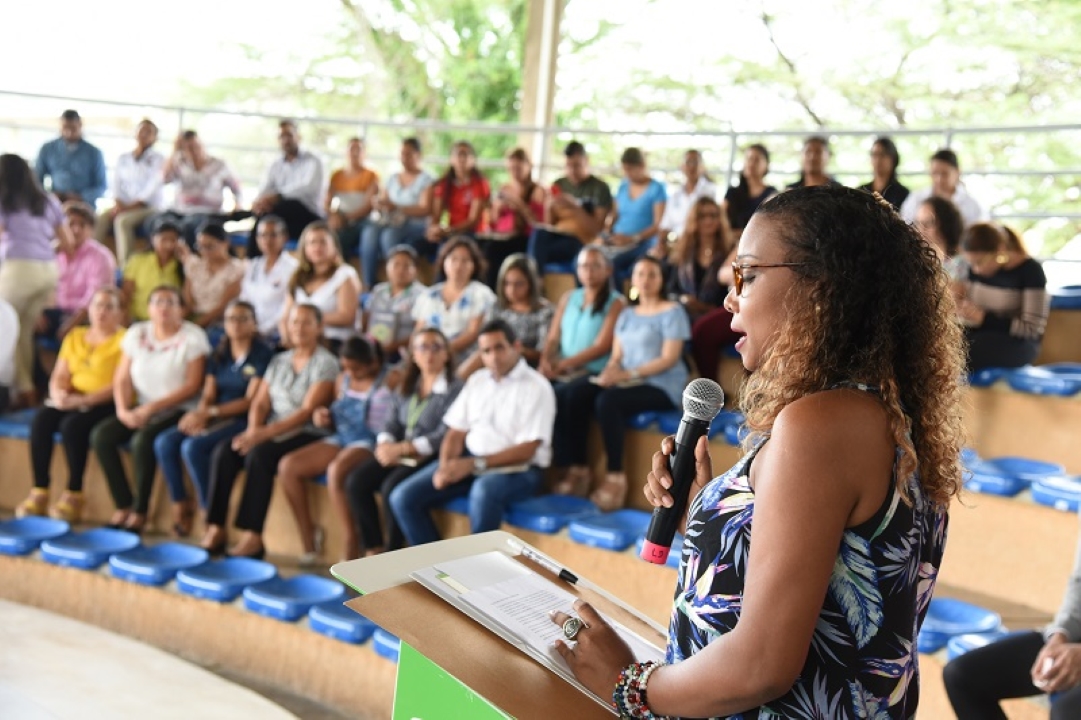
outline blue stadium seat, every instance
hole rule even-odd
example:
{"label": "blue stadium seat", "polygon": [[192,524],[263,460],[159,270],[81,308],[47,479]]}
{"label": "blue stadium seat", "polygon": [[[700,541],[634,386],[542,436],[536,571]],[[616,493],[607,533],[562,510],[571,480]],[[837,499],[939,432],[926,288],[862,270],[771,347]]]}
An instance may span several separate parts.
{"label": "blue stadium seat", "polygon": [[1074,395],[1081,391],[1081,364],[1073,363],[1058,363],[1041,366],[1030,366],[1014,370],[1006,376],[1010,387],[1018,391],[1034,394],[1059,396],[1066,397]]}
{"label": "blue stadium seat", "polygon": [[246,587],[271,580],[277,576],[277,569],[273,564],[263,561],[246,558],[226,558],[209,562],[194,569],[179,571],[176,576],[177,588],[183,593],[196,597],[224,603],[234,601]]}
{"label": "blue stadium seat", "polygon": [[147,585],[163,585],[173,579],[180,570],[197,568],[207,562],[209,558],[208,552],[202,548],[182,543],[169,542],[150,547],[144,546],[125,552],[115,554],[109,558],[109,564],[112,575],[127,581]]}
{"label": "blue stadium seat", "polygon": [[123,268],[118,268],[115,273],[115,283],[117,288],[122,288],[124,280]]}
{"label": "blue stadium seat", "polygon": [[1081,508],[1081,475],[1071,477],[1049,477],[1033,482],[1030,488],[1033,500],[1037,503],[1055,508],[1059,510],[1075,513]]}
{"label": "blue stadium seat", "polygon": [[0,437],[21,440],[28,440],[30,435],[30,429],[33,419],[37,411],[35,407],[5,414],[0,416]]}
{"label": "blue stadium seat", "polygon": [[[671,549],[666,562],[666,566],[678,570],[680,564],[682,553],[684,540],[684,536],[676,532]],[[641,557],[641,553],[644,545],[645,537],[644,533],[637,540],[635,546],[635,552],[638,557]]]}
{"label": "blue stadium seat", "polygon": [[51,352],[58,352],[62,343],[57,337],[43,336],[35,336],[35,346],[40,349]]}
{"label": "blue stadium seat", "polygon": [[399,656],[401,641],[395,636],[377,626],[372,635],[373,646],[377,654],[397,664]]}
{"label": "blue stadium seat", "polygon": [[918,637],[918,650],[922,653],[933,653],[944,647],[952,637],[965,634],[995,632],[1002,628],[1001,618],[997,613],[964,601],[950,598],[933,598]]}
{"label": "blue stadium seat", "polygon": [[649,428],[657,422],[660,414],[656,412],[643,412],[630,416],[627,420],[626,426],[635,430],[645,430]]}
{"label": "blue stadium seat", "polygon": [[976,451],[971,448],[962,448],[960,452],[960,459],[964,468],[970,468],[975,464],[981,462],[981,459]]}
{"label": "blue stadium seat", "polygon": [[1052,310],[1074,310],[1081,309],[1081,285],[1071,285],[1056,289],[1051,292],[1051,301],[1050,306]]}
{"label": "blue stadium seat", "polygon": [[138,535],[126,531],[103,528],[96,528],[86,531],[69,533],[58,538],[43,541],[40,546],[42,558],[53,564],[88,570],[96,569],[108,560],[111,555],[131,550],[140,546],[141,542]]}
{"label": "blue stadium seat", "polygon": [[297,250],[299,243],[299,239],[290,239],[285,243],[284,248],[285,251],[291,253],[295,252]]}
{"label": "blue stadium seat", "polygon": [[234,248],[246,248],[251,233],[245,232],[234,232],[229,234],[230,245]]}
{"label": "blue stadium seat", "polygon": [[586,498],[562,495],[546,495],[511,504],[506,515],[506,521],[513,526],[542,533],[551,534],[557,533],[573,520],[590,516],[598,513],[596,506]]}
{"label": "blue stadium seat", "polygon": [[651,514],[640,510],[630,509],[622,509],[612,512],[573,520],[569,525],[569,534],[572,540],[583,545],[616,551],[623,551],[634,543],[637,538],[645,533],[650,522]]}
{"label": "blue stadium seat", "polygon": [[311,575],[303,574],[286,579],[279,577],[260,584],[247,587],[242,592],[245,608],[255,613],[276,619],[289,622],[295,621],[306,615],[312,606],[336,601],[343,602],[346,595],[345,588],[337,581]]}
{"label": "blue stadium seat", "polygon": [[1013,371],[1009,368],[996,368],[987,368],[974,372],[969,375],[969,385],[973,387],[977,387],[981,388],[990,386],[1007,376]]}
{"label": "blue stadium seat", "polygon": [[552,274],[565,274],[576,275],[576,259],[562,263],[548,263],[543,266],[543,274],[547,275]]}
{"label": "blue stadium seat", "polygon": [[1030,483],[1052,477],[1060,477],[1066,473],[1063,465],[1020,457],[1005,456],[985,460],[983,466],[989,465],[1002,474],[1016,477],[1026,483]]}
{"label": "blue stadium seat", "polygon": [[998,630],[986,633],[968,633],[951,637],[947,643],[947,659],[951,661],[971,650],[981,648],[1011,634],[1004,627]]}
{"label": "blue stadium seat", "polygon": [[443,505],[443,509],[449,512],[465,515],[468,515],[469,509],[469,500],[468,496],[458,496],[453,498]]}
{"label": "blue stadium seat", "polygon": [[326,474],[322,474],[312,479],[314,483],[325,487],[327,484],[327,478]]}
{"label": "blue stadium seat", "polygon": [[341,641],[356,644],[360,644],[366,641],[374,633],[376,625],[346,606],[341,601],[333,601],[311,607],[308,616],[309,625],[313,631]]}
{"label": "blue stadium seat", "polygon": [[66,521],[42,517],[29,516],[19,519],[13,519],[0,522],[0,554],[13,555],[25,555],[38,548],[43,541],[61,537],[70,531],[70,527]]}
{"label": "blue stadium seat", "polygon": [[967,468],[971,475],[965,478],[965,487],[976,492],[1011,497],[1021,492],[1034,482],[1051,477],[1060,477],[1065,473],[1062,465],[1014,457],[1002,457],[985,460],[977,460],[968,464]]}

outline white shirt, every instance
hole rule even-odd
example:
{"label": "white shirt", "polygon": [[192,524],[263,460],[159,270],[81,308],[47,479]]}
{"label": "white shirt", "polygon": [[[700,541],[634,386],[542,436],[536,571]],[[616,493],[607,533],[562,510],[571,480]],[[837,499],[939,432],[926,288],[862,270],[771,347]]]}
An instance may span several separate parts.
{"label": "white shirt", "polygon": [[665,211],[661,221],[660,228],[673,231],[680,236],[683,232],[687,217],[695,201],[701,197],[708,197],[716,199],[717,191],[716,185],[701,175],[691,193],[686,192],[685,184],[681,184],[668,195]]}
{"label": "white shirt", "polygon": [[15,379],[15,366],[16,346],[19,335],[20,327],[18,315],[13,306],[4,300],[0,298],[0,387],[12,387]]}
{"label": "white shirt", "polygon": [[450,428],[466,432],[465,446],[473,456],[487,456],[519,444],[540,440],[540,444],[530,464],[546,468],[551,462],[553,425],[556,411],[555,395],[549,380],[529,366],[523,358],[517,364],[504,378],[496,380],[489,369],[483,368],[472,374],[458,396],[448,409],[444,417],[445,424]]}
{"label": "white shirt", "polygon": [[[188,366],[192,361],[209,354],[211,350],[205,331],[194,323],[184,321],[178,334],[164,340],[155,339],[152,322],[146,321],[133,324],[128,330],[121,342],[121,349],[131,361],[130,372],[138,403],[145,404],[162,398],[178,390],[184,385]],[[181,407],[194,407],[198,397],[198,392],[181,404]]]}
{"label": "white shirt", "polygon": [[262,257],[249,260],[242,281],[240,299],[251,303],[255,310],[259,332],[268,337],[276,335],[288,294],[289,282],[299,266],[299,262],[293,255],[283,252],[270,269],[266,268],[266,258]]}
{"label": "white shirt", "polygon": [[136,158],[134,152],[127,152],[120,156],[114,169],[113,184],[113,195],[116,200],[126,203],[143,202],[150,208],[159,209],[163,208],[163,181],[162,170],[164,163],[164,156],[149,147],[140,157]]}
{"label": "white shirt", "polygon": [[[951,200],[958,209],[966,226],[978,222],[990,219],[990,215],[967,191],[964,185],[959,183]],[[900,212],[903,219],[909,223],[914,222],[920,205],[932,195],[932,188],[925,188],[910,193],[902,205]]]}
{"label": "white shirt", "polygon": [[300,150],[295,158],[288,160],[283,156],[278,158],[270,167],[258,195],[276,194],[288,199],[300,201],[317,215],[323,216],[324,171],[322,161],[316,156],[308,151]]}
{"label": "white shirt", "polygon": [[219,158],[209,157],[202,169],[197,170],[183,155],[176,155],[170,173],[164,180],[168,183],[179,181],[174,206],[175,211],[186,214],[209,213],[220,213],[223,206],[224,189],[228,188],[235,194],[235,203],[238,208],[241,203],[240,186],[228,167]]}
{"label": "white shirt", "polygon": [[[298,286],[293,294],[296,304],[310,304],[316,306],[325,314],[335,311],[338,307],[338,291],[346,281],[352,282],[359,288],[360,280],[355,270],[351,265],[343,263],[330,278],[310,294],[302,287]],[[323,333],[326,338],[333,340],[345,340],[356,333],[356,323],[354,319],[354,327],[333,327],[325,324]],[[355,318],[360,314],[356,313]]]}

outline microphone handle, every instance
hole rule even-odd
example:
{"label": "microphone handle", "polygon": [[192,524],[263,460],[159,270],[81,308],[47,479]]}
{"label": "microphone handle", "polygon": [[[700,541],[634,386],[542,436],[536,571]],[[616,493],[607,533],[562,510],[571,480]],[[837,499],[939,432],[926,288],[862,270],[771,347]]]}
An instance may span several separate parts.
{"label": "microphone handle", "polygon": [[656,564],[664,564],[667,560],[678,526],[684,515],[689,501],[689,492],[695,477],[695,449],[700,438],[708,433],[709,423],[685,415],[682,419],[675,441],[675,450],[669,460],[669,471],[673,482],[669,492],[673,499],[672,507],[654,507],[640,558]]}

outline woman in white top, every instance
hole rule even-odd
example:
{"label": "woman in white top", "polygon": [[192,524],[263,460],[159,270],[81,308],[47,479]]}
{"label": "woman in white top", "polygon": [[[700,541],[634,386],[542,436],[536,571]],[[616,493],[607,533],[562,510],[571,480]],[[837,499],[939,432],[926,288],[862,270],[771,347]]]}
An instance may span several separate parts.
{"label": "woman in white top", "polygon": [[291,254],[283,251],[288,238],[288,227],[282,219],[274,215],[264,215],[259,221],[257,232],[257,243],[262,255],[249,260],[241,285],[240,299],[250,303],[255,309],[260,333],[269,341],[276,343],[279,336],[279,324],[285,316],[284,311],[289,294],[289,284],[299,265],[299,261]]}
{"label": "woman in white top", "polygon": [[390,249],[402,243],[411,244],[413,239],[423,238],[431,208],[431,187],[435,179],[421,167],[422,152],[420,141],[412,137],[403,140],[400,154],[402,170],[388,178],[386,186],[376,199],[375,208],[380,214],[379,219],[368,223],[362,234],[360,244],[360,253],[364,284],[368,288],[375,286],[379,262],[388,257]]}
{"label": "woman in white top", "polygon": [[[116,508],[110,526],[140,532],[145,525],[151,490],[157,466],[153,440],[162,432],[175,425],[183,413],[194,406],[203,383],[206,356],[211,352],[205,332],[195,324],[184,321],[184,305],[180,290],[170,286],[160,286],[151,292],[149,300],[149,321],[136,323],[129,328],[121,344],[122,354],[113,382],[116,416],[102,421],[91,431],[91,444],[108,483]],[[137,493],[133,498],[120,455],[120,446],[129,441]]]}
{"label": "woman in white top", "polygon": [[669,241],[673,242],[683,234],[687,218],[692,206],[698,198],[705,197],[716,199],[717,188],[705,169],[700,151],[692,149],[686,152],[681,169],[684,176],[684,182],[670,193],[661,222],[657,245],[650,251],[656,258],[666,258]]}
{"label": "woman in white top", "polygon": [[177,183],[175,202],[170,210],[150,220],[151,227],[169,219],[181,226],[184,239],[191,249],[195,247],[197,229],[212,218],[220,218],[223,212],[225,189],[229,190],[233,197],[233,205],[237,208],[242,207],[242,197],[239,182],[223,161],[207,154],[196,132],[191,129],[181,133],[175,141],[173,154],[165,161],[162,171],[165,184]]}
{"label": "woman in white top", "polygon": [[212,224],[201,227],[197,240],[198,255],[185,252],[187,246],[181,245],[185,275],[183,294],[186,306],[190,309],[192,322],[206,329],[214,324],[220,327],[226,306],[239,297],[244,273],[244,262],[229,255],[229,240],[222,225]]}
{"label": "woman in white top", "polygon": [[357,332],[359,297],[362,285],[354,268],[344,262],[334,233],[324,221],[316,221],[307,226],[301,236],[298,249],[299,265],[288,286],[288,294],[281,322],[281,334],[284,343],[287,337],[285,321],[294,305],[312,304],[322,312],[323,333],[332,352],[337,352],[342,341]]}

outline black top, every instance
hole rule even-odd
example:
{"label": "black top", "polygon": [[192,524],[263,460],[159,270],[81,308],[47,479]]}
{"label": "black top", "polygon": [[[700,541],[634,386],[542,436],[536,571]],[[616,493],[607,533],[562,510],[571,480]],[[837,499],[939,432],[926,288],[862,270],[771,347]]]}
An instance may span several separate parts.
{"label": "black top", "polygon": [[685,264],[681,266],[670,266],[670,270],[667,274],[667,295],[689,295],[706,304],[717,307],[723,303],[727,289],[718,282],[718,272],[726,257],[722,256],[713,260],[709,267],[704,267],[695,262]]}
{"label": "black top", "polygon": [[742,229],[746,227],[751,217],[763,201],[777,193],[777,189],[772,186],[767,186],[762,193],[754,197],[744,197],[739,188],[735,186],[728,188],[724,199],[727,204],[727,212],[730,228],[735,229]]}
{"label": "black top", "polygon": [[[886,187],[884,192],[880,193],[884,199],[888,201],[893,206],[895,210],[899,211],[902,205],[910,193],[910,190],[898,181],[895,180]],[[868,192],[874,192],[873,182],[859,186],[857,189]]]}

